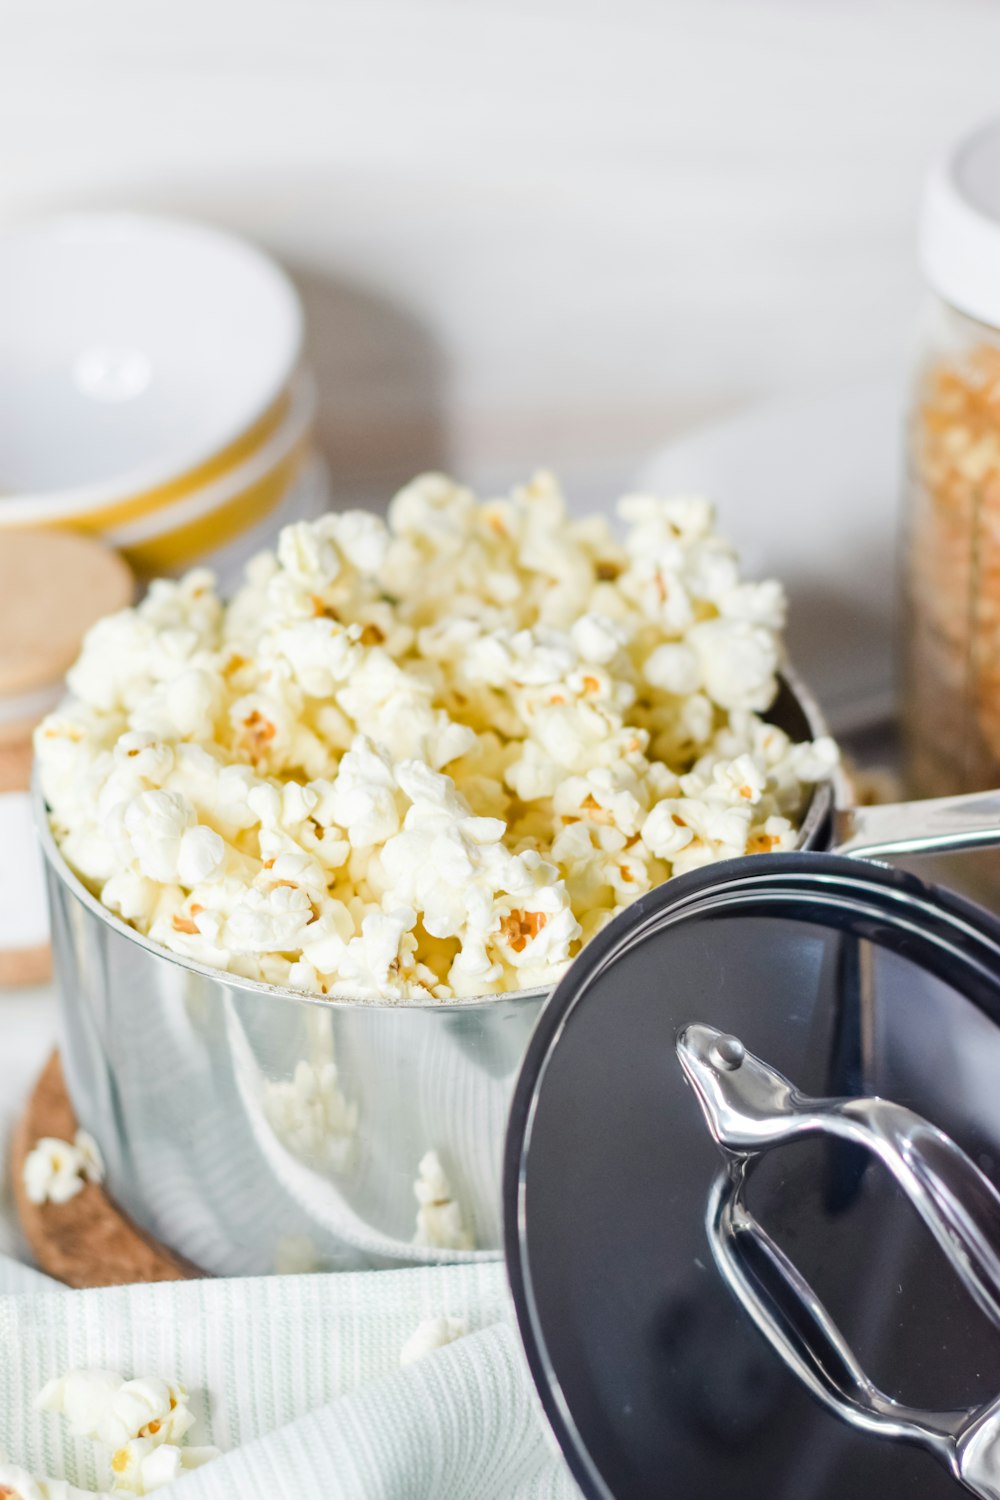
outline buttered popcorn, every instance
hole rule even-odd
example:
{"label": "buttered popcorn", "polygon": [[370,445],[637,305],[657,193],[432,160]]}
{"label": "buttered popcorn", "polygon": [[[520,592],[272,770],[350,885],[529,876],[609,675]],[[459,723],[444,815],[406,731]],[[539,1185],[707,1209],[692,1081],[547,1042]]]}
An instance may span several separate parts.
{"label": "buttered popcorn", "polygon": [[256,557],[236,598],[223,605],[207,571],[153,584],[144,602],[96,625],[68,679],[73,699],[36,732],[38,762],[56,836],[69,863],[111,911],[175,953],[258,980],[347,998],[452,998],[551,985],[586,940],[632,900],[673,875],[726,857],[792,847],[810,791],[837,763],[831,740],[797,745],[764,717],[776,694],[785,600],[777,583],[747,583],[705,500],[630,496],[620,502],[621,541],[603,518],[570,519],[555,479],[542,473],[506,498],[484,502],[441,474],[417,478],[391,501],[387,523],[365,513],[332,514],[284,529],[275,552]]}

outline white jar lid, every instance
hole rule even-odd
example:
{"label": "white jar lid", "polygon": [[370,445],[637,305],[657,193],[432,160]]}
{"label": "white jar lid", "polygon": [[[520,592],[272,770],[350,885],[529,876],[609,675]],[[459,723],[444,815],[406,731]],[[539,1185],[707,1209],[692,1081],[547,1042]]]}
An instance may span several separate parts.
{"label": "white jar lid", "polygon": [[933,165],[926,185],[920,234],[920,258],[924,275],[934,291],[962,313],[1000,329],[1000,117],[961,139]]}

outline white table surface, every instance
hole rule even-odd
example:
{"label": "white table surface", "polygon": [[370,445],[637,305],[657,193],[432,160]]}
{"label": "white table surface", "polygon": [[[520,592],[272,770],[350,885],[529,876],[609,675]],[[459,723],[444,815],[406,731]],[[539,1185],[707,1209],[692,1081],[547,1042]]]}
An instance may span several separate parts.
{"label": "white table surface", "polygon": [[202,216],[254,236],[293,266],[305,294],[322,396],[320,426],[340,498],[376,501],[421,466],[448,465],[469,481],[493,486],[546,461],[590,504],[625,483],[647,453],[678,432],[765,395],[819,389],[892,370],[905,362],[921,288],[914,248],[920,183],[930,155],[951,135],[997,107],[1000,6],[975,0],[418,0],[0,0],[0,224],[62,207],[131,207]]}

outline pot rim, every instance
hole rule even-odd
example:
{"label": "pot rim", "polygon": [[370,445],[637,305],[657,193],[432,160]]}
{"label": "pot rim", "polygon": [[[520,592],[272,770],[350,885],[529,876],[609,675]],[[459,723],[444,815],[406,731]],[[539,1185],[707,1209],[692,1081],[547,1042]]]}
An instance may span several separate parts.
{"label": "pot rim", "polygon": [[[117,933],[155,956],[220,985],[282,1001],[341,1009],[368,1008],[456,1014],[493,1008],[501,1004],[536,1005],[547,998],[562,976],[550,986],[450,999],[329,996],[256,981],[227,970],[218,969],[169,950],[129,925],[103,905],[69,866],[54,838],[37,768],[33,772],[31,794],[36,831],[49,870],[89,913]],[[845,784],[842,774],[815,786],[798,834],[794,853],[813,850],[834,807],[844,802]],[[820,706],[798,675],[787,663],[781,671],[780,681],[787,686],[807,722],[810,735],[814,739],[830,733]],[[743,860],[762,856],[744,855]]]}

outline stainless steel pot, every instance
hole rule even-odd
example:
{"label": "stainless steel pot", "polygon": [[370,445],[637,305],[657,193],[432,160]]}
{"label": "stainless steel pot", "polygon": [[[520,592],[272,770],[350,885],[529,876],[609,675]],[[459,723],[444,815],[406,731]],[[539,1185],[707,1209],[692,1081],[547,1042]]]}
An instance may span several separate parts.
{"label": "stainless steel pot", "polygon": [[[36,815],[46,862],[55,968],[61,999],[64,1073],[77,1117],[98,1139],[107,1162],[109,1191],[139,1225],[210,1273],[259,1274],[278,1269],[342,1269],[495,1258],[501,1247],[501,1158],[512,1088],[547,992],[532,991],[451,1003],[368,1003],[330,1000],[248,981],[181,958],[145,938],[106,910],[72,873],[55,844],[37,787]],[[476,1250],[415,1246],[415,1180],[424,1153],[438,1151]],[[820,711],[800,683],[788,677],[771,717],[798,739],[826,733]],[[827,847],[831,821],[832,791],[824,785],[815,793],[800,834],[799,848]]]}

